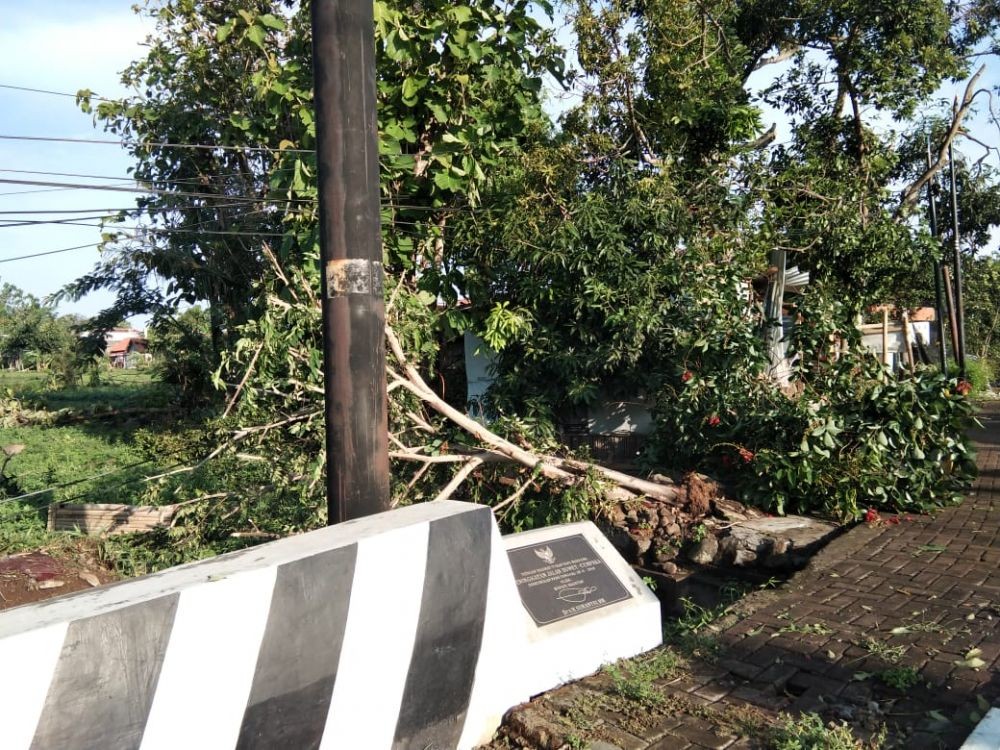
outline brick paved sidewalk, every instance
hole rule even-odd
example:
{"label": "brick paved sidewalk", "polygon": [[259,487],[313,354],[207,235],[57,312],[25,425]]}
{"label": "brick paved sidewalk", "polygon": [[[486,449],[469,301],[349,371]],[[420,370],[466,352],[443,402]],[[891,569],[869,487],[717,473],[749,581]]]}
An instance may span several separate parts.
{"label": "brick paved sidewalk", "polygon": [[[884,723],[890,727],[889,744],[914,749],[959,747],[987,705],[1000,705],[1000,409],[993,405],[979,417],[986,428],[976,433],[980,477],[963,505],[899,524],[859,525],[831,543],[805,569],[779,590],[758,592],[743,600],[718,634],[719,652],[713,663],[696,663],[680,677],[658,679],[655,684],[669,696],[665,705],[635,708],[607,703],[610,676],[604,673],[554,692],[512,712],[508,725],[515,730],[533,723],[534,740],[540,747],[574,735],[565,728],[577,720],[590,726],[590,748],[633,750],[753,747],[752,730],[746,730],[747,715],[812,712],[871,728]],[[917,680],[903,690],[897,685]]]}

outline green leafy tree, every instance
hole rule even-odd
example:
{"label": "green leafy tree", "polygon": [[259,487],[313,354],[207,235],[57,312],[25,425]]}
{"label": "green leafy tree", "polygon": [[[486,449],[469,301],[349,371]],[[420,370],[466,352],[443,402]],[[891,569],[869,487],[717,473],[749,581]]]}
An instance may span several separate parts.
{"label": "green leafy tree", "polygon": [[207,398],[214,391],[213,374],[215,369],[212,353],[211,320],[207,310],[195,305],[178,314],[155,319],[149,330],[150,351],[154,358],[154,370],[161,381],[178,387],[180,396],[186,403],[195,404]]}
{"label": "green leafy tree", "polygon": [[43,303],[10,284],[4,284],[0,289],[0,360],[6,367],[47,369],[54,364],[71,359],[76,355],[77,337],[72,329],[76,319],[59,317],[53,305]]}

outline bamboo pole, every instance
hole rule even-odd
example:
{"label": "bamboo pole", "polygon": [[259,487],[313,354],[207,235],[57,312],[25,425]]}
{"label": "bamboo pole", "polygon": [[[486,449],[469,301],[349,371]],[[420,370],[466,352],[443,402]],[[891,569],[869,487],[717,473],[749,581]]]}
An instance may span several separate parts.
{"label": "bamboo pole", "polygon": [[911,374],[915,373],[915,360],[910,335],[911,329],[908,312],[904,311],[902,314],[902,321],[903,333],[905,344],[905,348]]}
{"label": "bamboo pole", "polygon": [[952,350],[959,365],[961,353],[959,345],[959,333],[954,296],[954,288],[952,283],[950,269],[948,265],[943,265],[942,270],[949,315],[950,328],[952,343]]}
{"label": "bamboo pole", "polygon": [[889,351],[888,326],[888,309],[884,307],[882,311],[883,312],[882,325],[882,351],[883,365],[889,366],[890,362]]}

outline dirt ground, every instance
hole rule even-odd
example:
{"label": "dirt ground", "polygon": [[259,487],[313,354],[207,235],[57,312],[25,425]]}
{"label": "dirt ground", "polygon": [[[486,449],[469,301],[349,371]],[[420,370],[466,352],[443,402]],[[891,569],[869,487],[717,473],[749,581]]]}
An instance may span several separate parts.
{"label": "dirt ground", "polygon": [[116,575],[100,561],[94,544],[85,539],[59,549],[42,549],[0,558],[0,610],[37,602],[51,598],[105,584],[116,580]]}

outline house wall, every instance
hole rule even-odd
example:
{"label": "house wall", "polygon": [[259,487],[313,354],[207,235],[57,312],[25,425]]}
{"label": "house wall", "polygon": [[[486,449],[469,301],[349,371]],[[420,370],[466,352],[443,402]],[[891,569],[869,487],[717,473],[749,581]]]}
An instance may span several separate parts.
{"label": "house wall", "polygon": [[464,336],[464,354],[467,385],[467,410],[470,416],[477,418],[483,418],[483,400],[494,379],[491,373],[495,360],[495,354],[482,339],[474,334],[467,332]]}
{"label": "house wall", "polygon": [[[893,368],[904,366],[906,362],[906,346],[902,324],[889,324],[887,337],[889,360]],[[913,347],[919,338],[932,356],[931,346],[936,343],[934,324],[929,321],[910,322],[910,342]],[[883,355],[883,338],[880,326],[876,332],[873,325],[866,328],[862,340],[863,344],[878,356],[881,361]]]}

